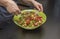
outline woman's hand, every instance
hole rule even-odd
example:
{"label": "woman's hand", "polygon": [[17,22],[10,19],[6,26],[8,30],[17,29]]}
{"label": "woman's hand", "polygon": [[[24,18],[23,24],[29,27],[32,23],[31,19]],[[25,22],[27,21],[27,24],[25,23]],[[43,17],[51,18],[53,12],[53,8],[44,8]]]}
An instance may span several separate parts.
{"label": "woman's hand", "polygon": [[40,10],[38,11],[43,11],[43,7],[42,4],[34,0],[23,0],[24,2],[29,4],[30,3],[31,4],[32,3],[36,9]]}
{"label": "woman's hand", "polygon": [[20,14],[20,10],[15,2],[11,0],[12,1],[8,1],[7,4],[7,6],[6,7],[9,12],[15,15],[16,15]]}
{"label": "woman's hand", "polygon": [[0,5],[5,7],[9,13],[11,13],[15,15],[19,14],[20,12],[20,10],[17,5],[13,0],[0,0]]}
{"label": "woman's hand", "polygon": [[40,2],[35,1],[31,1],[32,3],[38,10],[43,12],[43,8],[42,4],[38,3]]}

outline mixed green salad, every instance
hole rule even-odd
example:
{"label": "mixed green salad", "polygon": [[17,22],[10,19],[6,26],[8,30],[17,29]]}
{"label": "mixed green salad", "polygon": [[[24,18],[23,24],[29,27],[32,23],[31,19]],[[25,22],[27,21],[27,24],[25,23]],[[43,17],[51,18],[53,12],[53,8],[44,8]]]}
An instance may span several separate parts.
{"label": "mixed green salad", "polygon": [[[38,12],[32,11],[26,11],[24,12],[23,12],[19,15],[14,17],[14,19],[15,23],[22,27],[23,28],[30,29],[35,28],[41,25],[42,25],[43,21],[44,23],[44,18],[37,13]],[[46,19],[45,18],[45,20],[46,20]]]}

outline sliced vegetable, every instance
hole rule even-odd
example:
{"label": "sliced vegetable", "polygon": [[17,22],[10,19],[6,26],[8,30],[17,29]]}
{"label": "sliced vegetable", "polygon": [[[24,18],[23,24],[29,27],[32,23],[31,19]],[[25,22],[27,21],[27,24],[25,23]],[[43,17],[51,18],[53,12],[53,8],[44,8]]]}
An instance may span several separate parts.
{"label": "sliced vegetable", "polygon": [[26,13],[21,13],[19,19],[19,21],[17,21],[19,25],[23,26],[24,27],[34,27],[39,26],[42,22],[42,17],[37,14],[34,12],[24,12]]}

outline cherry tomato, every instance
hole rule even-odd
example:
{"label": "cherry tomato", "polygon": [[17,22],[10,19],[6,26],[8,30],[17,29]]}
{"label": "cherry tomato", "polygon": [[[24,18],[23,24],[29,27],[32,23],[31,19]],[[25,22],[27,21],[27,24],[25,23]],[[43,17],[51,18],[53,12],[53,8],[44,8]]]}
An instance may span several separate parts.
{"label": "cherry tomato", "polygon": [[35,21],[39,21],[39,20],[36,16],[34,19]]}
{"label": "cherry tomato", "polygon": [[39,17],[39,21],[43,22],[42,21],[42,17]]}
{"label": "cherry tomato", "polygon": [[30,24],[30,20],[26,20],[26,23],[27,25]]}
{"label": "cherry tomato", "polygon": [[31,20],[31,17],[29,16],[24,19],[26,20]]}
{"label": "cherry tomato", "polygon": [[38,21],[42,21],[42,18],[41,20],[42,17],[35,17],[35,20]]}
{"label": "cherry tomato", "polygon": [[37,16],[38,19],[41,19],[42,17]]}
{"label": "cherry tomato", "polygon": [[31,20],[34,20],[33,16],[32,18],[31,16]]}

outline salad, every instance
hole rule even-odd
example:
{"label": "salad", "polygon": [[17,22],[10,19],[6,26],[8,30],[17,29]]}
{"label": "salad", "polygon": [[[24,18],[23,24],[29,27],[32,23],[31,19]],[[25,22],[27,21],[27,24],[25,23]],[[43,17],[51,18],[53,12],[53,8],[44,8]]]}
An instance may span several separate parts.
{"label": "salad", "polygon": [[34,29],[38,27],[43,24],[46,20],[46,16],[43,12],[39,12],[35,10],[23,10],[22,13],[16,16],[14,16],[13,21],[14,19],[14,23],[18,25],[18,26],[23,28],[26,29]]}
{"label": "salad", "polygon": [[19,20],[16,20],[16,22],[22,26],[27,27],[34,27],[38,26],[42,24],[42,17],[40,16],[35,12],[23,12],[25,13],[21,13],[20,16]]}

